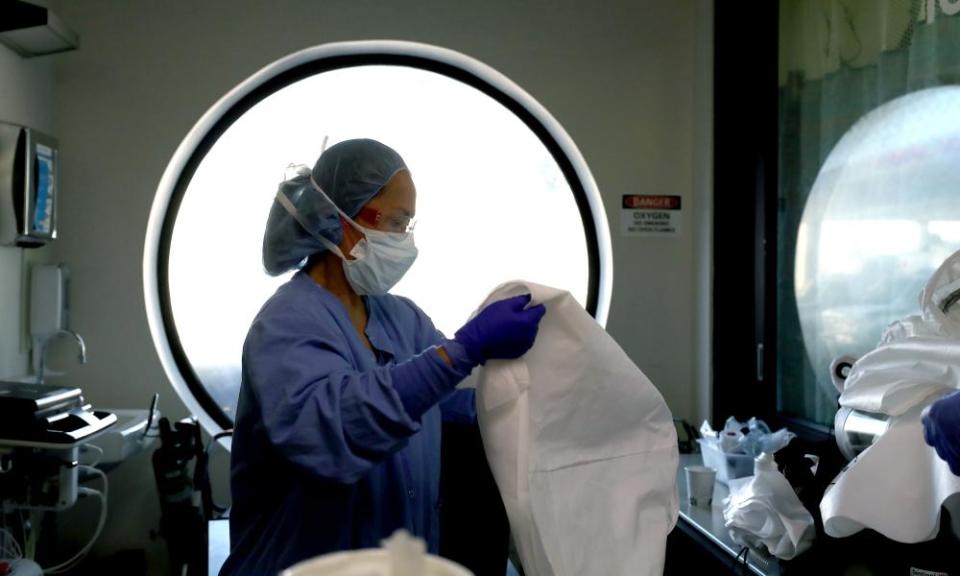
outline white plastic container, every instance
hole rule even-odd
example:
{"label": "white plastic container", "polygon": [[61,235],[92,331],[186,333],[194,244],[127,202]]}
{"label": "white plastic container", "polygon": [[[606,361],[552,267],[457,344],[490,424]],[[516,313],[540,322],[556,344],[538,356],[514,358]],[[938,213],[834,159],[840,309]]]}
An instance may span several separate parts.
{"label": "white plastic container", "polygon": [[744,454],[731,454],[722,452],[716,439],[708,439],[702,438],[697,440],[700,446],[704,465],[713,468],[717,471],[717,480],[725,484],[730,480],[753,475],[754,471],[754,457]]}

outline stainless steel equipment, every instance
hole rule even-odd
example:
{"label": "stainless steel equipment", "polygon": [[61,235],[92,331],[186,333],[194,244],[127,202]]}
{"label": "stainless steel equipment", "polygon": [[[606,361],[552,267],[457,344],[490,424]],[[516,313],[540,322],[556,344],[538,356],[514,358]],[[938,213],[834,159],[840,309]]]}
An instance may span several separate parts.
{"label": "stainless steel equipment", "polygon": [[848,460],[852,460],[867,448],[886,431],[888,424],[888,415],[857,411],[846,407],[841,407],[836,413],[834,423],[834,433],[840,451]]}
{"label": "stainless steel equipment", "polygon": [[72,330],[65,329],[61,329],[48,335],[40,341],[40,348],[38,365],[36,369],[36,384],[44,384],[45,360],[46,351],[50,341],[61,335],[71,336],[76,341],[79,351],[77,360],[81,364],[86,364],[87,360],[87,355],[85,342],[81,336]]}
{"label": "stainless steel equipment", "polygon": [[113,413],[94,410],[84,400],[79,388],[74,388],[24,383],[0,382],[0,461],[0,502],[4,507],[61,510],[72,506],[77,497],[79,456],[79,448],[115,423],[117,419]]}
{"label": "stainless steel equipment", "polygon": [[[841,452],[848,460],[852,460],[867,448],[886,431],[888,424],[888,416],[884,414],[873,413],[854,410],[846,407],[840,407],[835,415],[834,424],[834,433],[837,444]],[[840,356],[833,361],[830,368],[832,381],[837,390],[842,393],[847,376],[856,359],[849,356]]]}

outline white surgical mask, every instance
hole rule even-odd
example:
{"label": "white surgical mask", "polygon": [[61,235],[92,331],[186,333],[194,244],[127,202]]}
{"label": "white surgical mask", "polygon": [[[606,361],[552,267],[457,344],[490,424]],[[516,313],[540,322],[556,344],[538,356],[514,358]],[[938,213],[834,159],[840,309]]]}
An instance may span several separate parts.
{"label": "white surgical mask", "polygon": [[277,200],[293,218],[297,220],[303,228],[332,252],[341,258],[346,279],[356,293],[360,295],[381,295],[387,293],[404,275],[416,259],[418,253],[412,232],[401,233],[380,231],[361,226],[339,209],[311,177],[311,182],[315,189],[326,198],[349,224],[365,236],[354,245],[350,252],[351,259],[346,258],[337,245],[310,229],[291,201],[278,190]]}

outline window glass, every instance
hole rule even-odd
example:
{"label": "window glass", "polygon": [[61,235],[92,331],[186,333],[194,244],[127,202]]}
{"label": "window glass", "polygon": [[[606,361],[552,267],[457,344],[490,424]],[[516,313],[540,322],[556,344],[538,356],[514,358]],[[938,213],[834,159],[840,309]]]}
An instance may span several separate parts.
{"label": "window glass", "polygon": [[919,311],[918,296],[930,275],[960,244],[960,88],[938,88],[911,94],[888,104],[865,117],[839,143],[822,168],[806,204],[797,235],[793,281],[804,349],[820,386],[835,395],[826,373],[832,359],[842,354],[862,355],[875,347],[886,324]]}
{"label": "window glass", "polygon": [[949,86],[960,82],[960,16],[947,3],[882,0],[868,2],[780,0],[780,120],[777,267],[777,363],[778,409],[785,414],[824,424],[832,423],[837,395],[829,377],[829,362],[840,354],[861,355],[875,347],[886,324],[919,310],[918,293],[936,267],[960,245],[960,88]]}
{"label": "window glass", "polygon": [[536,135],[512,111],[474,87],[435,72],[395,65],[365,65],[328,71],[295,82],[261,100],[230,125],[200,161],[184,193],[175,220],[167,262],[171,311],[181,347],[205,389],[232,420],[239,385],[241,349],[248,327],[261,305],[290,274],[274,279],[264,273],[261,261],[262,233],[277,186],[291,163],[314,164],[328,136],[328,145],[358,136],[377,139],[396,149],[407,162],[418,190],[415,238],[420,251],[416,264],[391,292],[410,297],[450,336],[498,283],[520,278],[569,290],[585,306],[590,272],[583,222],[573,193],[554,158]]}

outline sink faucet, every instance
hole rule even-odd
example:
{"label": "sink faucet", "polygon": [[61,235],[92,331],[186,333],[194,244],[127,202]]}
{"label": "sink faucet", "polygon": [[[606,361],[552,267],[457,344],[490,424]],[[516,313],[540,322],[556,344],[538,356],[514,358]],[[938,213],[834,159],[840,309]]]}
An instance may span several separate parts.
{"label": "sink faucet", "polygon": [[85,343],[82,337],[77,333],[71,330],[61,329],[46,336],[40,341],[39,362],[36,381],[39,385],[43,383],[43,379],[45,367],[45,355],[48,344],[53,340],[59,336],[64,335],[72,336],[76,341],[79,347],[78,361],[82,364],[86,364],[87,360],[86,349]]}

